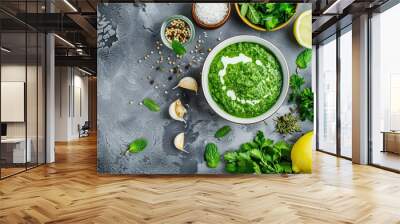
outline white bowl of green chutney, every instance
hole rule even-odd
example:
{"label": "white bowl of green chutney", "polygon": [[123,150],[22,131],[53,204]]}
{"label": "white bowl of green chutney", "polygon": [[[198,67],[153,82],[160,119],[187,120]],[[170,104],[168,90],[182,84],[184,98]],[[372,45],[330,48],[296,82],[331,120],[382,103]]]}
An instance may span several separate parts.
{"label": "white bowl of green chutney", "polygon": [[208,55],[203,66],[202,75],[202,80],[203,92],[208,103],[213,110],[221,117],[232,122],[243,124],[257,123],[266,119],[275,113],[284,102],[289,89],[289,69],[286,61],[282,53],[278,48],[268,41],[259,37],[247,35],[240,35],[225,40],[216,46]]}

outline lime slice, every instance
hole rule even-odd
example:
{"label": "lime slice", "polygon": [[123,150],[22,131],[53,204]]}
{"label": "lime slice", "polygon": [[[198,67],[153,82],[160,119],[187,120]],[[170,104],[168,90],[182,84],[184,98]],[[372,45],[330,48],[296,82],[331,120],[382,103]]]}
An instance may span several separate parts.
{"label": "lime slice", "polygon": [[294,24],[293,32],[298,44],[306,48],[312,48],[312,14],[311,10],[308,10],[299,15]]}

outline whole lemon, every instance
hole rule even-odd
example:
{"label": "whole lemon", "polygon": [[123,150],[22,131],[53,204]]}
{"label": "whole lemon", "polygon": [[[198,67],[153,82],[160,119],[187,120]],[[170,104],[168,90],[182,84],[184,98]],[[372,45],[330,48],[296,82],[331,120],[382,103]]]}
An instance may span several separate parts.
{"label": "whole lemon", "polygon": [[313,137],[313,133],[312,131],[307,133],[298,139],[294,145],[293,145],[291,153],[292,165],[292,170],[296,173],[311,173],[312,169],[312,149]]}

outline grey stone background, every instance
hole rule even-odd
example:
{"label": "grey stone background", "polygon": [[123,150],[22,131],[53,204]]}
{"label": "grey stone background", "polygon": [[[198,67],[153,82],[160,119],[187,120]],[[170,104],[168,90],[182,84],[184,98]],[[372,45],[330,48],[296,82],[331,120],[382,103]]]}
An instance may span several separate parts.
{"label": "grey stone background", "polygon": [[[184,15],[191,19],[191,4],[183,3],[139,3],[109,4],[99,4],[98,11],[98,168],[98,173],[125,174],[224,174],[222,162],[217,169],[208,169],[203,158],[204,147],[209,142],[217,143],[221,153],[229,150],[236,149],[243,143],[252,139],[258,130],[264,131],[266,137],[276,140],[284,137],[274,132],[274,117],[288,113],[290,105],[286,102],[275,115],[260,123],[248,125],[235,124],[221,118],[208,106],[201,88],[198,94],[182,89],[172,90],[181,77],[192,76],[201,84],[201,71],[203,62],[208,53],[206,49],[212,48],[225,39],[238,35],[255,35],[268,40],[280,49],[286,58],[291,73],[295,72],[295,61],[297,56],[303,49],[297,44],[292,32],[294,20],[285,28],[275,32],[261,32],[253,30],[241,21],[233,7],[230,19],[224,26],[215,30],[204,30],[196,26],[196,38],[188,48],[188,53],[182,61],[187,64],[195,54],[190,54],[199,38],[204,40],[203,48],[205,53],[202,57],[201,62],[187,70],[179,77],[169,72],[172,65],[168,65],[166,59],[169,55],[174,58],[172,51],[165,47],[161,48],[164,59],[161,71],[156,69],[160,56],[155,46],[156,42],[161,41],[159,32],[162,23],[167,17],[177,14]],[[187,124],[171,119],[168,114],[168,105],[179,97],[189,109]],[[130,141],[140,137],[149,139],[149,145],[144,152],[122,155]],[[150,97],[160,104],[161,112],[155,114],[139,103],[146,97]],[[186,153],[178,151],[173,144],[174,137],[181,132],[185,132]],[[215,131],[224,125],[230,125],[233,131],[221,141],[214,138]],[[303,133],[313,129],[313,122],[302,122],[302,132],[285,138],[292,143]],[[300,72],[307,80],[306,85],[311,87],[311,68]],[[296,17],[302,12],[311,8],[311,4],[300,4]],[[150,55],[149,60],[142,59],[146,54]]]}

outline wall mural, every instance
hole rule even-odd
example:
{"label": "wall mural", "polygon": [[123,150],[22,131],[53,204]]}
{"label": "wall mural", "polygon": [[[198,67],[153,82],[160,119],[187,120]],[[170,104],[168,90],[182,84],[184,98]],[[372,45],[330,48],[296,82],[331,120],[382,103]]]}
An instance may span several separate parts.
{"label": "wall mural", "polygon": [[312,169],[313,110],[314,94],[311,88],[311,4],[275,3],[241,3],[237,4],[219,3],[103,3],[98,8],[98,172],[116,174],[237,174],[310,173]]}

